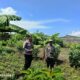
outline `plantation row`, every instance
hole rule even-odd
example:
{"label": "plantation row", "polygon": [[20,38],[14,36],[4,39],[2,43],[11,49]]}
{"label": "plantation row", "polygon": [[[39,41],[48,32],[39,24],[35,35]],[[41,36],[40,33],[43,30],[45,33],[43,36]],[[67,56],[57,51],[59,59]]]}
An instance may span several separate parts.
{"label": "plantation row", "polygon": [[[48,39],[52,38],[54,42],[53,41],[53,45],[55,45],[55,58],[57,59],[59,55],[60,51],[60,47],[65,47],[61,45],[64,45],[60,38],[58,38],[58,37],[54,35],[50,37],[47,36],[47,38],[44,34],[40,33],[36,33],[34,34],[33,35],[33,40],[34,46],[33,55],[36,59],[38,57],[39,49],[41,48],[45,48],[46,42],[47,44]],[[24,53],[23,46],[23,40],[22,40],[24,36],[19,34],[16,34],[12,36],[13,37],[8,40],[4,41],[5,40],[1,41],[0,42],[0,47],[1,45],[0,50],[0,54],[3,53],[16,53],[17,51],[21,53],[22,55]],[[80,45],[78,44],[72,44],[70,47],[69,58],[70,66],[74,67],[73,66],[76,68],[80,66]],[[44,55],[43,53],[42,55]]]}

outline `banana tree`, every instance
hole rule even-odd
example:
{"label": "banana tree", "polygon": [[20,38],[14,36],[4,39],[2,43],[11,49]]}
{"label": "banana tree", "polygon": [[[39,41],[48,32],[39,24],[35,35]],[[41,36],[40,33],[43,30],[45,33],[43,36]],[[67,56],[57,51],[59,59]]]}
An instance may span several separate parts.
{"label": "banana tree", "polygon": [[62,48],[63,46],[63,40],[59,37],[59,33],[55,33],[57,34],[53,34],[51,37],[52,41],[53,39],[53,43],[57,44],[56,43],[60,45]]}
{"label": "banana tree", "polygon": [[33,43],[37,45],[43,45],[45,41],[46,39],[47,41],[48,36],[41,32],[37,32],[33,34],[32,35],[33,39]]}
{"label": "banana tree", "polygon": [[[14,26],[10,24],[10,21],[17,20],[21,20],[21,18],[17,16],[13,15],[1,15],[0,18],[0,32],[9,32],[7,31],[11,32],[9,30],[11,25],[12,26]],[[12,33],[12,30],[11,31]]]}
{"label": "banana tree", "polygon": [[14,15],[1,15],[0,18],[0,35],[1,33],[0,38],[3,39],[3,37],[7,37],[5,36],[6,32],[8,36],[10,34],[8,33],[15,32],[22,34],[26,34],[27,31],[25,29],[21,28],[18,26],[10,24],[10,21],[14,21],[19,20],[17,21],[21,20],[21,17]]}

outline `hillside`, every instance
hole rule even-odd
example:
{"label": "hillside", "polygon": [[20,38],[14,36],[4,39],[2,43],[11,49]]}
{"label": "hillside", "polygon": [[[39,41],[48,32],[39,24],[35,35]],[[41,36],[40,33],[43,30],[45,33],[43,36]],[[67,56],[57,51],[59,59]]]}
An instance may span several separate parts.
{"label": "hillside", "polygon": [[67,35],[63,37],[60,37],[64,40],[63,41],[71,43],[80,43],[80,37],[73,36]]}

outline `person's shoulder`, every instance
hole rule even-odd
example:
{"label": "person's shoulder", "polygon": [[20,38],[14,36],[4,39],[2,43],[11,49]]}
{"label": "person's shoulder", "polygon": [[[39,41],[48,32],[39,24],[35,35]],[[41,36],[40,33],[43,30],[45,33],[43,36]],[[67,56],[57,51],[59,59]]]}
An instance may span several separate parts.
{"label": "person's shoulder", "polygon": [[25,40],[27,41],[24,41],[24,43],[29,43],[29,40]]}

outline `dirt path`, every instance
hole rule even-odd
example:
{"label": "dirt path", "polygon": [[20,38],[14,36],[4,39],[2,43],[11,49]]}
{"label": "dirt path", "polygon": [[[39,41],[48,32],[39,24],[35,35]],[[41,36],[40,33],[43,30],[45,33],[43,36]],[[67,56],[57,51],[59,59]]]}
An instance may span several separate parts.
{"label": "dirt path", "polygon": [[67,64],[69,63],[69,58],[68,60],[69,56],[69,49],[67,48],[62,48],[59,56],[59,60],[63,61],[64,64],[68,63]]}

